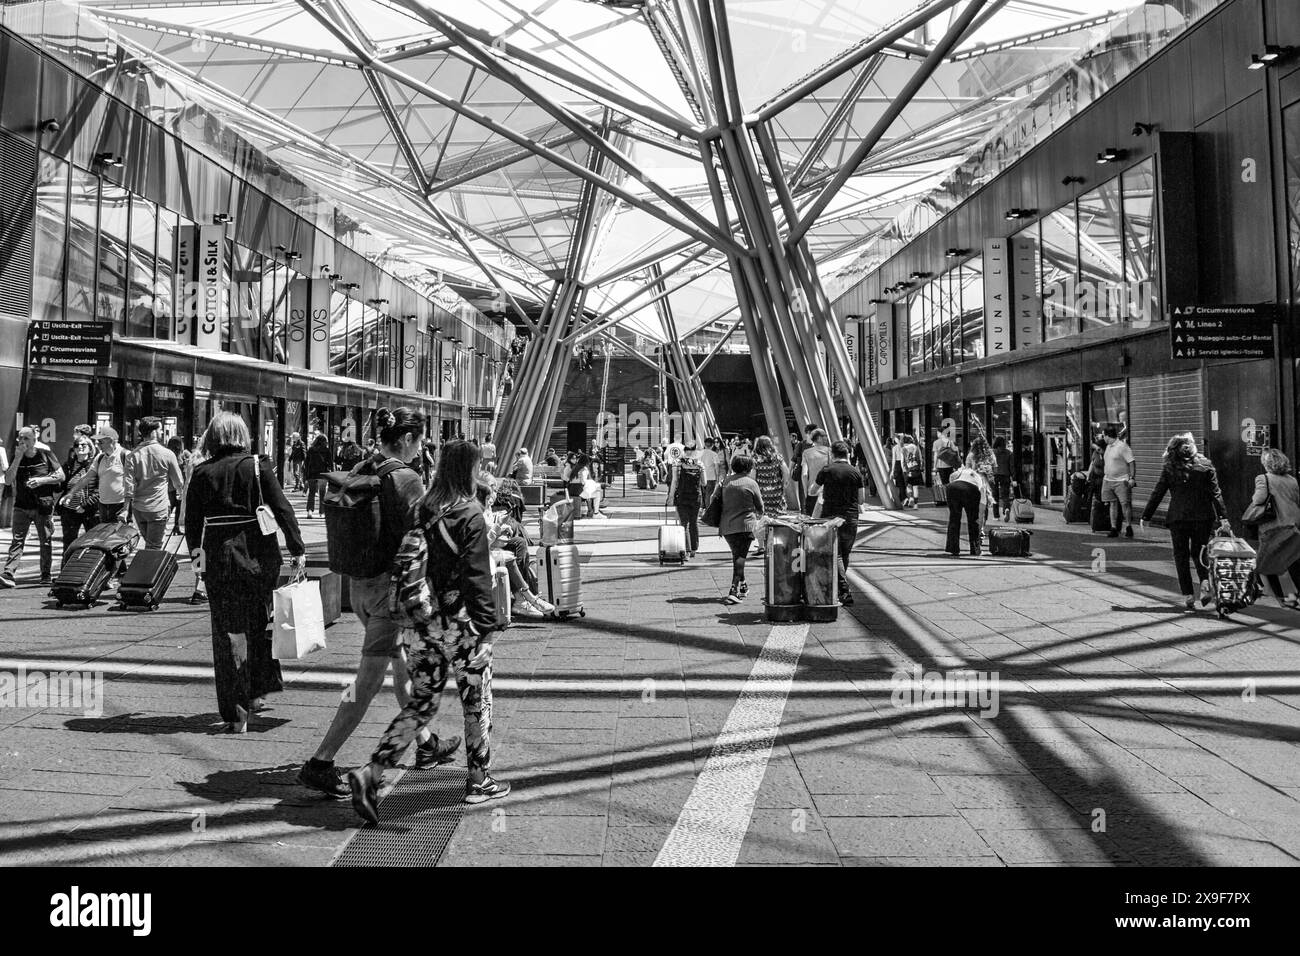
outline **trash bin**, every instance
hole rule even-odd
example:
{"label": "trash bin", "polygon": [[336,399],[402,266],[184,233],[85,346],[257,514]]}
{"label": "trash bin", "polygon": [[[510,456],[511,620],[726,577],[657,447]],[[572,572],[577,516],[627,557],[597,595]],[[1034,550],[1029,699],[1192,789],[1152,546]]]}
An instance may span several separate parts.
{"label": "trash bin", "polygon": [[805,620],[813,622],[832,622],[837,619],[839,606],[838,583],[838,545],[837,530],[844,520],[840,518],[805,521],[802,532],[804,609],[803,614]]}
{"label": "trash bin", "polygon": [[765,585],[764,597],[765,617],[770,622],[788,622],[798,620],[801,614],[804,586],[801,549],[802,537],[799,524],[774,517],[765,522],[769,531],[764,563]]}

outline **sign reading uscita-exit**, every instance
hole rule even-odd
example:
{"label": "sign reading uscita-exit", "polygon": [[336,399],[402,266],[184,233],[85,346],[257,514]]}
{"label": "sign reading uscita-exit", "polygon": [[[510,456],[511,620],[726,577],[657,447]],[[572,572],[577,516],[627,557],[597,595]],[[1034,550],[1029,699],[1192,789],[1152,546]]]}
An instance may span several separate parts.
{"label": "sign reading uscita-exit", "polygon": [[1173,306],[1170,315],[1170,345],[1172,359],[1269,359],[1274,357],[1274,327],[1277,317],[1277,305],[1267,304],[1188,305]]}

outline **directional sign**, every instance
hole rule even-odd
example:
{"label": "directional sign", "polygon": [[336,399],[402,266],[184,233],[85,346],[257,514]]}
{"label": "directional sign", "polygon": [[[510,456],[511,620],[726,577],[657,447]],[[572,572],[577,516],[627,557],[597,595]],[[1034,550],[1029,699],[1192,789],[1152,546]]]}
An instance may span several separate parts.
{"label": "directional sign", "polygon": [[470,421],[491,421],[493,417],[493,408],[490,406],[469,406],[468,413],[468,417]]}
{"label": "directional sign", "polygon": [[1190,305],[1174,306],[1171,311],[1170,332],[1171,357],[1175,359],[1270,359],[1274,357],[1274,326],[1277,320],[1277,306],[1273,304]]}
{"label": "directional sign", "polygon": [[28,342],[28,358],[30,367],[64,366],[87,368],[99,368],[109,366],[111,359],[112,322],[68,322],[34,321],[29,325]]}

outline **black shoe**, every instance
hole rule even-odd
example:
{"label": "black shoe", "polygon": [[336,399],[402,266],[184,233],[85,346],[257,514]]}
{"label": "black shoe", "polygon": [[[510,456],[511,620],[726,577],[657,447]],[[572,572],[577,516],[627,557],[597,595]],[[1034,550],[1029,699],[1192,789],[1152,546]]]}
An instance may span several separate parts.
{"label": "black shoe", "polygon": [[946,553],[954,557],[960,557],[962,552],[958,551],[949,550],[945,549],[945,553]]}
{"label": "black shoe", "polygon": [[1115,538],[1119,537],[1119,532],[1116,528],[1116,530],[1111,530],[1106,536],[1110,538]]}
{"label": "black shoe", "polygon": [[52,576],[50,574],[46,574],[41,577],[38,587],[48,587],[52,586],[53,582]]}
{"label": "black shoe", "polygon": [[467,783],[464,801],[467,804],[477,804],[503,798],[511,792],[511,786],[508,782],[495,780],[491,775],[486,775],[481,783]]}
{"label": "black shoe", "polygon": [[447,763],[452,761],[461,741],[459,735],[443,740],[434,738],[427,743],[422,743],[417,746],[415,768],[423,770]]}
{"label": "black shoe", "polygon": [[852,606],[855,602],[853,595],[846,590],[841,597],[841,601],[840,602],[842,606]]}
{"label": "black shoe", "polygon": [[351,772],[348,776],[354,810],[370,825],[376,825],[379,820],[377,808],[378,798],[378,782],[372,776],[370,767],[366,765]]}
{"label": "black shoe", "polygon": [[980,548],[975,548],[970,550],[970,556],[977,556],[975,557],[981,556],[982,553]]}
{"label": "black shoe", "polygon": [[1125,537],[1131,539],[1134,537],[1134,533],[1133,529],[1131,525],[1128,525],[1125,532]]}
{"label": "black shoe", "polygon": [[310,759],[301,768],[296,779],[299,784],[309,789],[317,791],[333,799],[346,799],[350,793],[349,786],[333,762],[327,762]]}

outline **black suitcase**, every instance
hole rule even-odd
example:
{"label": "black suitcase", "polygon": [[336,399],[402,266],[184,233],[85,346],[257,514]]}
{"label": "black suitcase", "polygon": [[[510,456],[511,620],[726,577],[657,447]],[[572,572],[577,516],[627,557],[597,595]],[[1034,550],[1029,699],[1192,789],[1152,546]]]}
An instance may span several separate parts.
{"label": "black suitcase", "polygon": [[60,608],[67,604],[81,604],[88,607],[98,600],[117,565],[116,557],[100,548],[86,547],[72,551],[65,557],[50,592]]}
{"label": "black suitcase", "polygon": [[1105,533],[1111,532],[1110,509],[1109,504],[1102,501],[1100,495],[1095,495],[1092,500],[1090,520],[1092,532]]}
{"label": "black suitcase", "polygon": [[1032,532],[1024,529],[1004,528],[990,528],[987,533],[990,554],[994,556],[1011,557],[1030,557],[1032,552],[1030,543]]}
{"label": "black suitcase", "polygon": [[168,550],[166,543],[162,550],[140,550],[135,553],[121,578],[117,594],[119,605],[124,608],[131,607],[152,610],[157,608],[172,583],[178,569],[178,560],[175,554]]}

